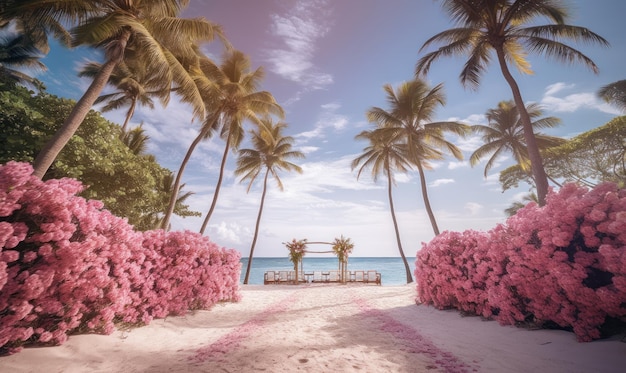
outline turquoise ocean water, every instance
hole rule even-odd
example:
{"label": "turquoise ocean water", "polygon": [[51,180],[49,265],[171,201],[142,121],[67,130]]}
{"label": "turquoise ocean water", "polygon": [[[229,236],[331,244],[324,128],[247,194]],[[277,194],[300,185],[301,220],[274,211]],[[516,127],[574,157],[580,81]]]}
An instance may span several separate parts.
{"label": "turquoise ocean water", "polygon": [[[348,270],[376,270],[382,274],[382,285],[386,286],[401,285],[406,284],[406,276],[404,264],[400,257],[350,257],[348,264]],[[273,258],[262,257],[258,258],[253,258],[250,275],[249,284],[263,284],[264,272],[272,270],[293,270],[293,265],[287,257],[279,258]],[[336,257],[314,258],[307,258],[306,256],[303,260],[303,267],[304,271],[338,270],[338,261]],[[248,258],[242,258],[242,271],[240,281],[242,283],[245,276]],[[415,261],[415,257],[406,257],[410,267],[412,276],[414,277]]]}

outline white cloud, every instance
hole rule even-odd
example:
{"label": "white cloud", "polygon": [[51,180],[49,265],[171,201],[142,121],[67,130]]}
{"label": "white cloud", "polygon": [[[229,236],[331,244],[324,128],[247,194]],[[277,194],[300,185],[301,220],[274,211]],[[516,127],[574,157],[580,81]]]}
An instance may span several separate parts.
{"label": "white cloud", "polygon": [[568,84],[561,82],[557,82],[546,87],[544,95],[549,96],[551,96],[563,90],[571,89],[575,87],[575,85],[573,84]]}
{"label": "white cloud", "polygon": [[466,161],[452,161],[448,163],[448,169],[453,170],[459,168],[468,167],[469,165],[470,164]]}
{"label": "white cloud", "polygon": [[337,103],[330,103],[321,105],[322,112],[320,114],[318,119],[315,124],[313,129],[309,131],[299,133],[294,136],[296,138],[312,139],[317,138],[325,138],[325,133],[327,128],[331,128],[337,131],[341,131],[348,125],[349,121],[348,117],[344,115],[335,112],[341,108],[341,105]]}
{"label": "white cloud", "polygon": [[438,179],[432,182],[431,182],[429,186],[432,187],[438,187],[438,186],[452,183],[456,183],[454,179]]}
{"label": "white cloud", "polygon": [[483,139],[479,136],[472,136],[465,138],[458,138],[454,143],[459,149],[465,152],[472,152],[479,148],[479,147],[483,145]]}
{"label": "white cloud", "polygon": [[319,162],[310,162],[302,164],[303,174],[299,175],[291,174],[284,181],[287,187],[292,188],[300,193],[330,192],[337,188],[347,190],[360,190],[376,188],[376,186],[357,181],[356,176],[356,171],[351,171],[351,163],[354,155],[348,155],[337,159]]}
{"label": "white cloud", "polygon": [[333,79],[332,75],[318,71],[312,62],[316,50],[315,43],[326,35],[330,28],[328,21],[328,16],[325,12],[328,6],[327,1],[323,0],[315,1],[309,1],[299,0],[295,5],[286,15],[275,14],[271,15],[272,22],[271,33],[282,41],[285,46],[267,51],[269,55],[268,60],[271,65],[271,70],[277,74],[287,79],[298,83],[310,89],[320,89],[332,83]]}
{"label": "white cloud", "polygon": [[455,117],[451,117],[446,120],[451,121],[458,122],[469,125],[483,124],[487,124],[487,120],[485,115],[483,114],[471,114],[464,118]]}
{"label": "white cloud", "polygon": [[319,150],[319,147],[313,146],[303,146],[298,148],[298,150],[305,154],[310,154],[315,152]]}
{"label": "white cloud", "polygon": [[543,108],[549,111],[560,112],[574,112],[581,109],[594,109],[603,112],[615,115],[622,115],[618,110],[599,99],[594,92],[582,92],[566,95],[558,98],[556,94],[573,89],[575,85],[560,82],[547,86],[543,97],[540,102]]}
{"label": "white cloud", "polygon": [[224,241],[232,242],[237,244],[242,243],[242,238],[246,239],[252,236],[250,231],[248,227],[244,227],[240,225],[236,222],[232,222],[227,223],[223,221],[211,229],[217,232],[217,236],[218,236],[220,240]]}
{"label": "white cloud", "polygon": [[469,202],[464,205],[464,207],[465,209],[470,211],[470,215],[476,215],[482,210],[484,206],[478,203],[473,202]]}
{"label": "white cloud", "polygon": [[498,172],[496,173],[488,174],[484,181],[483,185],[500,185],[499,176],[500,178],[500,173]]}

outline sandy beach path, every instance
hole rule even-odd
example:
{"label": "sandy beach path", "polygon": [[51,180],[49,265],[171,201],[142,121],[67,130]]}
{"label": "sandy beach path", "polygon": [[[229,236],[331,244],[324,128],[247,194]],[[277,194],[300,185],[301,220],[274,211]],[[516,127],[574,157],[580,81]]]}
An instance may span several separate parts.
{"label": "sandy beach path", "polygon": [[0,372],[22,373],[143,372],[169,373],[190,372],[494,372],[622,372],[626,364],[626,343],[621,342],[622,335],[590,343],[578,343],[572,333],[552,330],[531,331],[513,327],[503,327],[492,321],[484,321],[477,317],[463,317],[456,311],[439,311],[432,307],[415,306],[415,285],[397,286],[319,284],[294,286],[268,285],[247,285],[242,288],[243,299],[237,303],[222,303],[207,311],[199,311],[186,316],[155,320],[149,326],[128,330],[119,330],[108,336],[94,335],[73,335],[62,347],[28,348],[17,354],[0,358]]}
{"label": "sandy beach path", "polygon": [[[263,304],[262,299],[275,299],[272,287],[259,288],[249,292],[244,302],[250,302],[248,307],[259,307],[256,316],[232,330],[217,340],[197,350],[191,358],[196,369],[203,371],[245,372],[252,371],[284,372],[373,371],[386,372],[419,371],[444,372],[469,371],[455,366],[459,361],[449,364],[438,364],[434,358],[446,358],[434,346],[416,347],[416,342],[410,339],[415,333],[399,333],[394,327],[394,319],[386,314],[384,309],[397,307],[399,301],[403,306],[412,296],[411,289],[406,289],[403,297],[396,288],[392,291],[382,287],[320,285],[301,287],[296,290],[288,290],[289,294],[269,305]],[[376,306],[369,304],[368,300],[375,292],[380,300]]]}

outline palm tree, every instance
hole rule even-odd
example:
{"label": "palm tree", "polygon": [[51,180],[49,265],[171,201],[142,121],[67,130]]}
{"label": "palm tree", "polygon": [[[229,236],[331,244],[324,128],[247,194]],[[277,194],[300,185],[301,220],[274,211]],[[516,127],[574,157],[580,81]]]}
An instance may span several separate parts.
{"label": "palm tree", "polygon": [[[496,109],[489,109],[486,114],[488,125],[471,125],[473,131],[481,135],[484,143],[470,155],[470,164],[474,166],[479,163],[481,159],[490,154],[491,156],[485,165],[484,176],[486,177],[488,172],[494,165],[498,157],[504,152],[508,151],[512,153],[514,158],[524,172],[530,174],[531,170],[521,117],[513,101],[501,101]],[[538,104],[530,104],[525,107],[527,112],[532,121],[531,125],[538,145],[541,150],[565,143],[565,139],[546,135],[536,132],[535,129],[546,128],[552,128],[560,124],[560,119],[555,117],[547,117],[536,119],[543,114]]]}
{"label": "palm tree", "polygon": [[213,40],[216,35],[223,38],[220,27],[202,19],[183,19],[178,17],[183,7],[187,5],[190,0],[163,0],[153,1],[103,0],[84,1],[80,0],[10,0],[5,9],[5,18],[10,18],[14,15],[27,13],[31,15],[31,21],[36,22],[50,19],[75,24],[71,31],[73,46],[85,45],[103,49],[105,60],[100,71],[95,77],[88,89],[78,101],[64,123],[38,154],[33,164],[35,176],[42,177],[74,133],[106,85],[116,66],[125,60],[127,51],[135,51],[138,58],[159,76],[177,87],[182,100],[191,103],[196,117],[203,117],[205,113],[200,95],[192,77],[180,60],[190,61],[197,53],[196,42]]}
{"label": "palm tree", "polygon": [[[0,30],[9,26],[13,27],[14,31],[24,40],[24,44],[36,49],[38,53],[44,55],[49,53],[50,47],[48,41],[48,34],[52,34],[63,46],[71,46],[71,37],[70,33],[64,26],[65,22],[61,22],[50,15],[41,12],[23,11],[21,7],[27,2],[34,3],[34,1],[22,0],[3,0],[0,3]],[[66,20],[71,23],[71,19]]]}
{"label": "palm tree", "polygon": [[378,123],[380,127],[388,128],[393,142],[401,142],[406,144],[406,153],[407,161],[418,168],[423,200],[435,235],[439,235],[439,229],[429,201],[424,171],[432,168],[428,160],[443,160],[444,150],[449,152],[457,159],[463,159],[461,151],[453,144],[444,138],[444,133],[449,132],[463,137],[469,130],[468,126],[460,123],[447,121],[441,122],[424,123],[431,120],[437,106],[446,104],[442,85],[440,84],[431,89],[423,80],[417,78],[400,84],[396,91],[388,83],[383,87],[387,95],[387,102],[390,107],[389,111],[376,107],[369,109],[366,116],[370,122]]}
{"label": "palm tree", "polygon": [[[122,128],[122,133],[126,132],[130,120],[134,114],[137,104],[153,109],[154,105],[153,97],[158,98],[164,107],[169,99],[169,92],[170,88],[165,80],[162,79],[152,71],[147,69],[147,65],[134,63],[131,68],[128,63],[139,62],[131,59],[127,62],[124,61],[117,65],[113,71],[109,79],[109,84],[117,88],[117,91],[102,95],[96,99],[95,104],[106,102],[108,103],[101,108],[102,112],[112,111],[125,106],[129,106]],[[102,68],[102,64],[95,62],[87,62],[77,76],[94,78]]]}
{"label": "palm tree", "polygon": [[361,164],[357,176],[357,180],[365,169],[370,168],[374,181],[382,174],[387,178],[388,194],[390,209],[399,251],[405,266],[407,283],[413,282],[411,271],[402,246],[392,195],[392,187],[395,183],[393,172],[397,171],[405,173],[412,167],[408,159],[406,144],[397,142],[395,140],[394,132],[379,125],[375,130],[368,131],[364,131],[357,135],[355,139],[368,140],[369,144],[364,150],[363,154],[352,161],[352,171]]}
{"label": "palm tree", "polygon": [[[170,170],[164,169],[162,176],[157,184],[156,192],[159,196],[160,206],[157,206],[160,210],[148,212],[142,217],[136,225],[139,230],[156,229],[161,227],[163,216],[163,211],[169,202],[169,198],[172,193],[172,189],[174,184],[174,176]],[[146,153],[147,145],[150,138],[145,132],[141,125],[130,130],[121,133],[120,139],[128,148],[133,154],[145,157],[154,161],[154,156]],[[183,217],[194,216],[202,216],[199,212],[189,210],[189,206],[185,204],[186,200],[195,193],[191,192],[181,192],[186,184],[182,184],[179,189],[174,210],[175,214]]]}
{"label": "palm tree", "polygon": [[12,82],[19,83],[34,83],[34,78],[15,68],[26,68],[38,70],[46,70],[45,65],[38,60],[41,58],[41,52],[31,44],[25,40],[24,35],[15,35],[8,38],[0,38],[0,75]]}
{"label": "palm tree", "polygon": [[538,199],[535,193],[531,193],[524,196],[523,195],[522,201],[515,201],[509,208],[505,209],[505,214],[509,217],[510,217],[514,215],[521,209],[526,206],[529,202],[533,202],[538,203]]}
{"label": "palm tree", "polygon": [[[520,119],[524,129],[524,135],[540,205],[544,205],[548,187],[548,183],[537,142],[532,130],[531,119],[526,111],[519,87],[508,67],[508,63],[514,64],[521,73],[533,73],[526,58],[527,52],[534,52],[566,62],[581,62],[595,72],[599,70],[592,60],[579,51],[561,42],[564,38],[608,45],[606,40],[586,28],[565,24],[568,14],[567,10],[560,2],[541,0],[442,0],[443,7],[458,27],[437,34],[426,41],[420,51],[433,44],[444,44],[440,48],[423,56],[416,64],[416,75],[427,74],[433,61],[445,56],[464,54],[470,55],[460,75],[461,84],[474,88],[478,87],[480,79],[491,59],[491,51],[495,52],[502,74],[512,90],[514,101],[519,110]],[[535,19],[546,17],[552,23],[547,25],[536,25]]]}
{"label": "palm tree", "polygon": [[[169,199],[173,191],[174,181],[174,176],[172,172],[166,172],[158,186],[159,194],[163,196],[162,203],[162,210],[151,214],[150,219],[150,225],[151,229],[157,229],[162,226],[163,216],[163,212],[169,202]],[[191,211],[185,201],[195,193],[188,191],[183,192],[183,188],[187,185],[183,183],[178,190],[174,212],[174,214],[184,218],[186,217],[193,216],[200,217],[201,213],[197,211]]]}
{"label": "palm tree", "polygon": [[302,168],[288,160],[294,158],[301,159],[305,157],[303,153],[292,149],[293,137],[289,136],[283,136],[282,131],[288,125],[283,122],[274,123],[268,116],[259,122],[258,129],[251,130],[253,149],[240,149],[235,175],[242,175],[241,181],[249,180],[247,191],[249,192],[256,178],[263,173],[263,186],[260,205],[258,213],[244,280],[244,284],[248,283],[253,255],[258,236],[259,228],[267,190],[267,183],[270,176],[275,179],[280,190],[283,191],[283,185],[278,174],[279,171],[295,171],[302,174]]}
{"label": "palm tree", "polygon": [[272,114],[284,118],[284,112],[271,93],[264,91],[258,91],[258,86],[264,75],[261,66],[251,73],[249,58],[241,52],[233,51],[219,69],[220,77],[218,81],[219,93],[219,98],[214,102],[218,104],[214,114],[214,120],[210,116],[208,120],[221,127],[220,136],[225,142],[225,146],[221,161],[220,172],[210,208],[203,222],[200,233],[204,233],[216,205],[223,177],[228,154],[231,149],[237,150],[244,136],[243,126],[245,119],[257,125],[262,125],[261,116]]}
{"label": "palm tree", "polygon": [[[196,147],[201,141],[211,137],[216,131],[220,130],[220,137],[225,139],[225,147],[222,158],[218,180],[210,209],[202,225],[200,232],[204,233],[211,215],[215,207],[222,181],[227,157],[231,147],[237,150],[244,136],[243,121],[248,120],[254,123],[261,123],[259,115],[274,114],[283,117],[284,113],[270,92],[257,90],[264,76],[262,67],[250,72],[250,61],[248,56],[238,50],[229,50],[224,54],[222,62],[219,66],[205,58],[200,61],[201,76],[196,79],[209,113],[203,122],[201,130],[188,149],[177,174],[174,188],[175,192],[182,181],[182,175],[191,156]],[[173,193],[163,221],[163,229],[167,226],[173,211],[175,193]]]}
{"label": "palm tree", "polygon": [[606,85],[601,88],[597,93],[598,97],[599,97],[608,103],[612,104],[617,107],[621,111],[626,113],[626,80],[621,80]]}
{"label": "palm tree", "polygon": [[138,155],[145,155],[147,144],[150,138],[145,132],[141,125],[129,131],[123,132],[120,137],[120,139],[129,149],[133,154]]}

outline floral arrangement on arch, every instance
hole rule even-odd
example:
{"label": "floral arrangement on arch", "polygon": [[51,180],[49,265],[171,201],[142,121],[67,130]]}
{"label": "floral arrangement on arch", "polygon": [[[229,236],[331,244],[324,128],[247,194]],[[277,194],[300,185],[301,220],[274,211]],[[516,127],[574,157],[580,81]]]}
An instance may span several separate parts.
{"label": "floral arrangement on arch", "polygon": [[289,260],[293,263],[295,272],[295,282],[297,283],[299,279],[299,273],[298,264],[302,265],[302,261],[303,257],[306,253],[307,239],[296,240],[294,237],[291,242],[285,243],[286,246],[289,251]]}
{"label": "floral arrangement on arch", "polygon": [[335,238],[332,244],[332,248],[333,252],[337,255],[339,262],[339,269],[341,276],[342,283],[346,281],[346,276],[348,257],[355,245],[351,242],[350,238],[345,238],[342,234],[341,238]]}
{"label": "floral arrangement on arch", "polygon": [[540,207],[532,202],[506,221],[486,233],[469,230],[462,232],[444,232],[422,247],[417,253],[415,273],[419,300],[439,308],[456,308],[465,312],[497,320],[502,324],[532,324],[540,326],[558,327],[574,332],[580,342],[604,337],[602,331],[610,333],[607,327],[616,322],[626,326],[626,191],[613,183],[603,183],[591,190],[574,184],[566,184],[557,193],[551,192],[548,196],[546,206]]}

